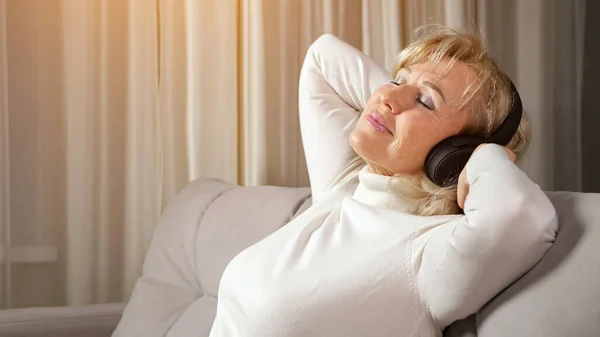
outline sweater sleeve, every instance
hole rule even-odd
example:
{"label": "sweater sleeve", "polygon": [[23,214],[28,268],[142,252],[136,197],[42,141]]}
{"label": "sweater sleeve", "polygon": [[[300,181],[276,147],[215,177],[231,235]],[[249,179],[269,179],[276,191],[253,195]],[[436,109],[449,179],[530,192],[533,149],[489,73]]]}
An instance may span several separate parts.
{"label": "sweater sleeve", "polygon": [[331,187],[331,182],[343,172],[357,156],[350,146],[348,138],[355,125],[371,94],[381,85],[392,80],[391,74],[357,49],[330,34],[326,34],[317,39],[310,47],[305,58],[299,81],[299,108],[302,139],[307,163],[313,198],[317,200],[323,191]]}
{"label": "sweater sleeve", "polygon": [[510,160],[503,147],[489,143],[478,150],[467,164],[466,173],[470,188],[465,204],[465,215],[432,231],[423,249],[413,260],[420,260],[416,274],[416,282],[424,303],[434,319],[442,329],[454,322],[476,312],[497,294],[534,266],[542,257],[555,239],[557,228],[557,216],[553,205],[538,185],[533,182]]}

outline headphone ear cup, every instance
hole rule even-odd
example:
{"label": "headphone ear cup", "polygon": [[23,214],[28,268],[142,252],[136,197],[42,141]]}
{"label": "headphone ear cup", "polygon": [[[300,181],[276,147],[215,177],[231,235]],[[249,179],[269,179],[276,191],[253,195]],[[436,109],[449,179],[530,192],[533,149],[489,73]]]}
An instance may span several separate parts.
{"label": "headphone ear cup", "polygon": [[425,172],[429,179],[439,186],[445,187],[456,183],[459,175],[463,169],[474,151],[482,142],[482,138],[467,136],[455,136],[446,139],[439,143],[431,150],[426,158],[425,165]]}

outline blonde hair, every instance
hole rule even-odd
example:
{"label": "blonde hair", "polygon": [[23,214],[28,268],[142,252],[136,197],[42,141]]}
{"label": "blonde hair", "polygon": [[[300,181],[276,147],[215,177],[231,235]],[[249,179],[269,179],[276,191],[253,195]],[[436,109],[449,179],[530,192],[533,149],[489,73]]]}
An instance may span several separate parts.
{"label": "blonde hair", "polygon": [[[497,129],[507,116],[512,102],[509,78],[503,73],[492,59],[485,42],[477,34],[461,32],[442,27],[425,26],[416,30],[411,44],[398,55],[393,73],[395,78],[398,71],[404,67],[423,62],[438,62],[442,60],[449,60],[449,70],[455,62],[462,62],[475,73],[477,80],[466,88],[458,105],[458,110],[471,103],[471,116],[470,121],[461,134],[489,136]],[[407,207],[405,211],[413,214],[425,216],[463,213],[457,204],[456,185],[444,187],[437,186],[424,174],[418,178],[395,175],[391,186],[394,193]],[[531,133],[527,114],[524,112],[517,132],[507,146],[516,154],[518,161],[522,158],[530,143]]]}

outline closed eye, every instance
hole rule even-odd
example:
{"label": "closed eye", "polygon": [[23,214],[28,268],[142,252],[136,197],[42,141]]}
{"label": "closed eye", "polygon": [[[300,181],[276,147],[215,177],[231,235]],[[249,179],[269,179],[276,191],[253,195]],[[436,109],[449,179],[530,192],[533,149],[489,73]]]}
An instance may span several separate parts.
{"label": "closed eye", "polygon": [[418,98],[417,100],[419,104],[420,104],[424,107],[430,110],[434,110],[431,106],[427,105],[421,98]]}
{"label": "closed eye", "polygon": [[[435,109],[434,105],[430,103],[426,103],[423,99],[422,96],[418,98],[417,97],[417,102],[427,109],[430,110],[434,111]],[[393,80],[389,82],[395,85],[398,86],[399,86],[403,84]],[[399,78],[402,79],[404,78]]]}

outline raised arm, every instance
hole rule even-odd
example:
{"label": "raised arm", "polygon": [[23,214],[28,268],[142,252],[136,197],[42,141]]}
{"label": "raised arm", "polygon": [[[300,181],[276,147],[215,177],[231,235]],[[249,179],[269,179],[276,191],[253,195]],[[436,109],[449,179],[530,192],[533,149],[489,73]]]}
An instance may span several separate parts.
{"label": "raised arm", "polygon": [[311,185],[313,198],[317,201],[322,192],[329,188],[332,181],[350,165],[357,155],[351,148],[348,141],[349,134],[353,129],[372,92],[385,83],[392,80],[391,74],[355,48],[332,35],[326,34],[317,39],[310,47],[305,58],[300,77],[299,88],[299,104],[301,131]]}
{"label": "raised arm", "polygon": [[422,251],[415,251],[412,260],[422,262],[416,272],[417,284],[425,304],[438,324],[442,328],[477,311],[494,296],[531,268],[539,261],[555,239],[557,228],[557,217],[554,207],[539,186],[534,183],[511,161],[503,147],[489,143],[474,153],[466,168],[466,173],[470,188],[465,204],[465,215],[454,222],[437,228],[431,232],[430,236],[424,235],[426,242]]}

